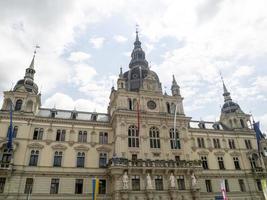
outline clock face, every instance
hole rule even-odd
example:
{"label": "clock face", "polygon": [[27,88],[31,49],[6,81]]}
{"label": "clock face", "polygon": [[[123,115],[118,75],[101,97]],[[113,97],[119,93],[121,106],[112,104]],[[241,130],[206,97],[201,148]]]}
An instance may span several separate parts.
{"label": "clock face", "polygon": [[154,101],[150,100],[147,102],[147,107],[152,110],[156,108],[156,103]]}

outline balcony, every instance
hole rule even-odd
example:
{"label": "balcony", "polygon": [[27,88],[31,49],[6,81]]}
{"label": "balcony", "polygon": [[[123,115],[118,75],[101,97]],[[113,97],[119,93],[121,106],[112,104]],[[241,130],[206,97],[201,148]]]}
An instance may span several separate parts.
{"label": "balcony", "polygon": [[0,170],[12,170],[13,166],[14,165],[9,162],[6,162],[0,161]]}

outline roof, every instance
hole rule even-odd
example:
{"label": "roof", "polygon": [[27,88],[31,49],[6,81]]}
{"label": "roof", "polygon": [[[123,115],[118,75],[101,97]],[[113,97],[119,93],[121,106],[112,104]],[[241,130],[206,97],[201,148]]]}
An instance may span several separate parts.
{"label": "roof", "polygon": [[189,122],[189,127],[191,128],[206,129],[220,130],[224,130],[224,129],[220,122],[215,122],[199,121],[195,121],[193,120]]}
{"label": "roof", "polygon": [[[92,121],[105,122],[109,122],[109,115],[105,113],[88,112],[76,111],[66,110],[54,109],[56,112],[55,118],[58,119],[72,119],[72,113],[74,113],[75,111],[76,116],[76,120],[83,120]],[[40,108],[37,114],[37,116],[42,117],[51,117],[51,111],[52,109],[44,108]],[[93,119],[93,116],[95,116],[95,119]]]}

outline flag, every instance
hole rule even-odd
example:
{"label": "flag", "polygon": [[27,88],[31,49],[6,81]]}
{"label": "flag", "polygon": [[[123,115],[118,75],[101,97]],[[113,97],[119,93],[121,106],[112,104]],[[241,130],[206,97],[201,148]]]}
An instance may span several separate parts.
{"label": "flag", "polygon": [[228,200],[226,194],[225,184],[225,180],[223,178],[221,181],[221,190],[223,198],[223,200]]}
{"label": "flag", "polygon": [[261,181],[263,193],[264,193],[265,200],[267,200],[267,184],[266,179],[262,179]]}
{"label": "flag", "polygon": [[257,143],[258,147],[258,151],[260,151],[260,140],[264,138],[264,137],[260,129],[260,125],[259,122],[257,122],[253,121],[253,128],[256,134]]}
{"label": "flag", "polygon": [[8,149],[12,149],[13,132],[12,117],[12,104],[10,101],[10,124],[8,130],[8,138],[7,147]]}
{"label": "flag", "polygon": [[92,200],[96,200],[97,198],[98,191],[99,187],[99,179],[97,178],[93,178],[92,181]]}

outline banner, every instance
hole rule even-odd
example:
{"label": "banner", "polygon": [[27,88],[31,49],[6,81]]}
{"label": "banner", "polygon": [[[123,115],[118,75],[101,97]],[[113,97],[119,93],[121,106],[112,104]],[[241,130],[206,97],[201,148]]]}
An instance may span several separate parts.
{"label": "banner", "polygon": [[92,200],[97,200],[97,196],[99,187],[99,179],[97,178],[93,178],[92,181]]}
{"label": "banner", "polygon": [[265,200],[267,200],[267,184],[266,179],[262,179],[261,181],[263,193],[264,193]]}
{"label": "banner", "polygon": [[223,198],[223,200],[228,200],[226,194],[225,184],[225,180],[223,178],[221,181],[221,190]]}

